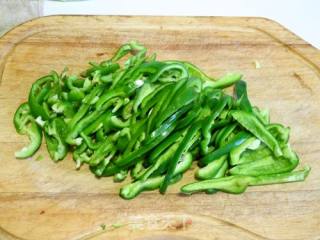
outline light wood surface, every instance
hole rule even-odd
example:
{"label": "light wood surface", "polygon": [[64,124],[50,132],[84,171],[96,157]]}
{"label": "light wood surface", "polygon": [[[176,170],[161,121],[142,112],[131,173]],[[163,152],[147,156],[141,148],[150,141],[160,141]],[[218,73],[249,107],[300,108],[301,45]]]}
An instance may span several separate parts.
{"label": "light wood surface", "polygon": [[[17,27],[0,39],[0,209],[0,239],[56,240],[65,239],[193,239],[320,239],[320,162],[318,157],[320,149],[320,81],[320,52],[278,24],[267,19],[259,18],[187,17],[53,16],[33,20]],[[26,139],[16,134],[12,122],[13,113],[19,104],[26,100],[26,96],[33,81],[53,69],[60,71],[67,65],[74,74],[86,68],[88,61],[100,61],[109,57],[122,44],[134,38],[147,46],[151,52],[157,52],[159,59],[176,59],[187,60],[201,67],[204,71],[213,76],[220,76],[228,72],[242,72],[249,84],[249,94],[254,104],[270,109],[272,120],[291,126],[291,142],[301,158],[301,165],[308,164],[313,168],[306,182],[250,188],[244,195],[231,195],[219,193],[214,195],[198,194],[189,197],[178,195],[180,185],[193,180],[192,172],[188,173],[181,183],[170,187],[168,194],[164,196],[156,192],[145,193],[131,201],[122,200],[117,194],[122,183],[113,183],[111,178],[98,180],[85,168],[75,172],[71,157],[56,165],[49,159],[44,145],[39,152],[45,159],[36,162],[36,156],[28,160],[15,160],[13,153],[25,143]],[[261,68],[255,68],[255,61],[260,62]],[[107,227],[102,231],[101,223]]]}

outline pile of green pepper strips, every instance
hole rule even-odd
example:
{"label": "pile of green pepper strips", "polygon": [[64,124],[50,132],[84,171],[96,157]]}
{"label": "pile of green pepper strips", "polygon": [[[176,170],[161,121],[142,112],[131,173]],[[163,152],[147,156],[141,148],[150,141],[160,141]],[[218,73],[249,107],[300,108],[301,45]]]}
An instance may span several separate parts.
{"label": "pile of green pepper strips", "polygon": [[[41,78],[32,85],[27,102],[20,105],[14,116],[14,124],[18,133],[29,136],[30,143],[14,154],[18,158],[27,158],[33,155],[41,145],[43,132],[49,154],[53,161],[63,160],[71,150],[77,168],[84,164],[88,164],[92,172],[98,177],[113,176],[116,182],[123,181],[130,174],[133,182],[121,188],[120,196],[126,199],[132,199],[142,192],[160,188],[160,193],[165,193],[169,185],[178,182],[186,171],[191,168],[193,162],[197,160],[199,167],[194,175],[199,181],[183,186],[180,191],[187,194],[202,191],[209,193],[220,191],[231,193],[242,193],[249,186],[300,181],[304,180],[310,171],[309,167],[293,172],[299,162],[299,158],[288,143],[290,129],[280,124],[270,123],[268,113],[251,105],[247,95],[246,85],[239,74],[229,74],[217,80],[210,78],[195,66],[190,63],[182,61],[157,61],[155,54],[147,56],[145,47],[135,42],[131,42],[122,46],[111,59],[100,63],[90,63],[91,67],[77,76],[68,76],[65,70],[59,75],[55,72]],[[234,85],[234,96],[227,95],[222,89]]]}

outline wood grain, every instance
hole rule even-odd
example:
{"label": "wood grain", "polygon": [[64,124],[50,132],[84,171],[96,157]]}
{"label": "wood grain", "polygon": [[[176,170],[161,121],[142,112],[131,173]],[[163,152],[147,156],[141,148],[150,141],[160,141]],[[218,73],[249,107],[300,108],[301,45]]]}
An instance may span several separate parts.
{"label": "wood grain", "polygon": [[[0,227],[0,239],[7,239],[138,239],[320,239],[320,163],[318,159],[320,148],[320,97],[319,93],[320,87],[320,52],[278,24],[267,19],[258,18],[185,17],[74,16],[53,16],[33,20],[17,27],[0,39]],[[178,194],[180,185],[193,179],[192,172],[188,173],[183,182],[171,187],[168,194],[163,196],[155,192],[146,193],[131,201],[125,201],[118,197],[118,189],[123,184],[114,184],[110,178],[96,180],[86,168],[76,172],[71,157],[56,165],[50,160],[43,145],[39,153],[45,157],[41,162],[34,158],[24,161],[14,159],[13,154],[27,140],[15,133],[12,123],[13,113],[19,104],[25,100],[31,84],[34,80],[53,69],[60,71],[67,65],[74,74],[84,69],[89,61],[100,61],[109,57],[121,44],[134,39],[148,46],[151,52],[157,52],[159,59],[181,59],[191,61],[213,76],[220,76],[229,71],[243,73],[249,85],[249,93],[254,104],[270,109],[273,121],[281,122],[292,127],[291,142],[301,157],[301,165],[308,164],[313,168],[306,182],[250,188],[244,195],[231,195],[220,193],[213,195],[198,194],[187,198]],[[254,61],[259,61],[261,69],[255,68]],[[101,224],[107,228],[102,230]]]}

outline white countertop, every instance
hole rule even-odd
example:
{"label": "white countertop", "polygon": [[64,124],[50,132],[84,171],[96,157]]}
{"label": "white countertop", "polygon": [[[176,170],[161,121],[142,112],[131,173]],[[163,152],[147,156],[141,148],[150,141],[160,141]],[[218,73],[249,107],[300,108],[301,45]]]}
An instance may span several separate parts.
{"label": "white countertop", "polygon": [[266,1],[254,0],[196,0],[90,0],[86,1],[67,2],[55,1],[44,1],[44,15],[65,14],[81,14],[104,15],[149,15],[204,16],[256,16],[270,18],[280,23],[313,45],[320,49],[320,33],[319,29],[320,17],[319,11],[320,7],[320,1],[316,0],[270,0]]}

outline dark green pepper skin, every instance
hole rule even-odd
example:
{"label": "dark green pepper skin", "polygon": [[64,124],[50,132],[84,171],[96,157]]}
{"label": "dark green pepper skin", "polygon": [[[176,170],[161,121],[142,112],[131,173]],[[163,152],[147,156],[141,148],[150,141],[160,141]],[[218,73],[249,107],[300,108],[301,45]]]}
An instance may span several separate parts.
{"label": "dark green pepper skin", "polygon": [[30,141],[30,143],[19,151],[15,152],[15,157],[18,158],[22,159],[30,157],[38,150],[41,144],[42,140],[42,133],[41,129],[37,124],[31,114],[31,111],[29,106],[28,103],[22,103],[18,108],[16,112],[15,113],[13,121],[17,132],[22,135],[27,135]]}
{"label": "dark green pepper skin", "polygon": [[194,123],[194,125],[190,127],[176,151],[171,160],[169,163],[166,175],[164,180],[160,187],[160,193],[164,194],[169,184],[179,160],[183,154],[183,153],[187,152],[192,145],[193,143],[196,139],[195,137],[197,133],[200,129],[201,127],[202,121],[197,121],[199,122]]}
{"label": "dark green pepper skin", "polygon": [[233,149],[240,145],[247,139],[251,136],[251,135],[246,132],[242,131],[242,132],[237,133],[230,141],[220,148],[208,154],[203,158],[201,159],[200,163],[203,165],[209,164],[211,162],[230,152]]}

